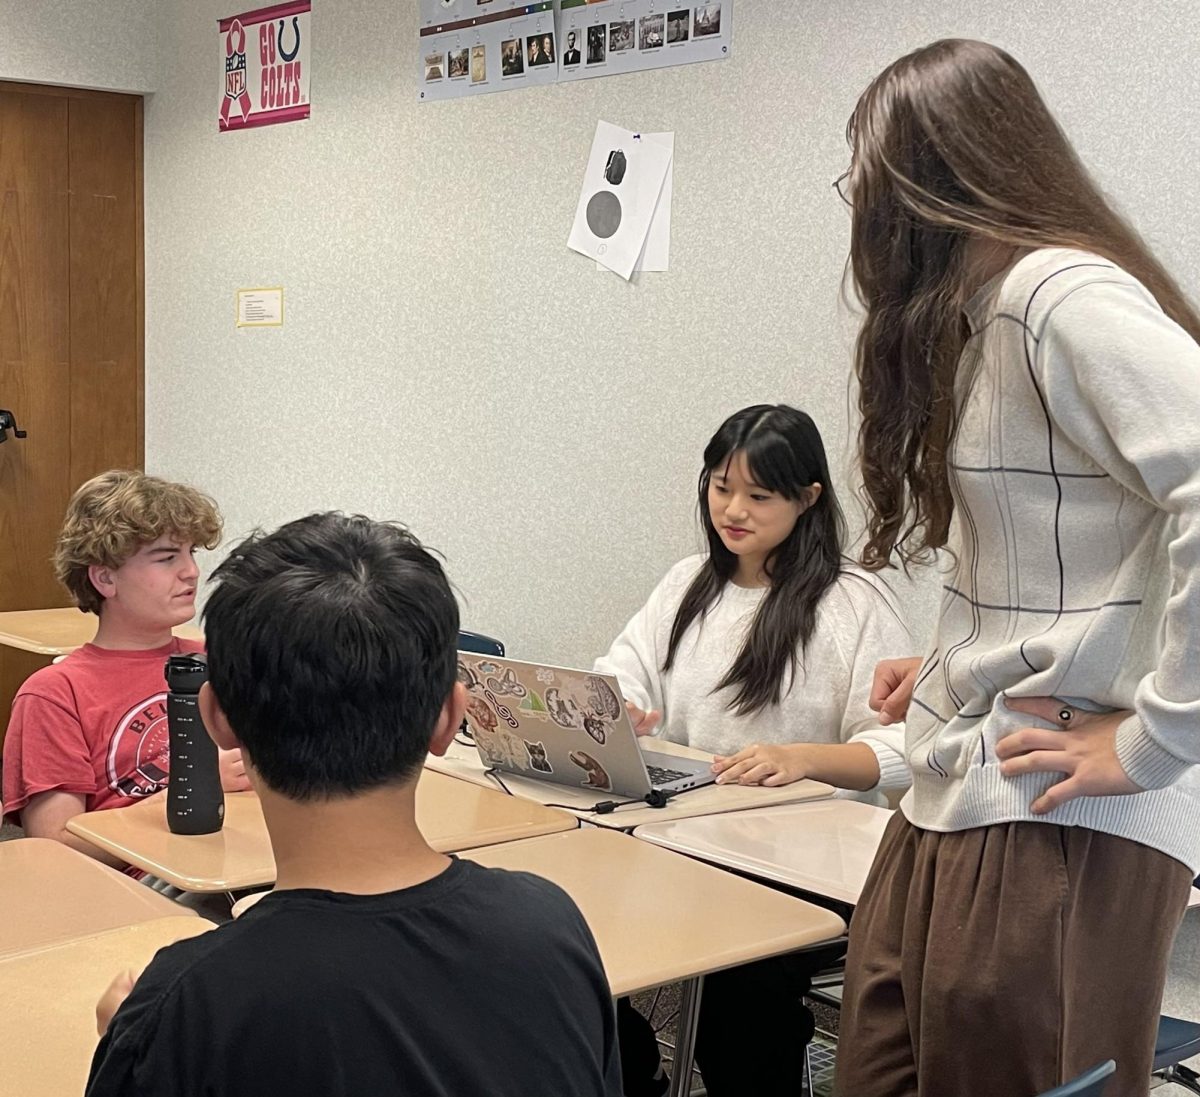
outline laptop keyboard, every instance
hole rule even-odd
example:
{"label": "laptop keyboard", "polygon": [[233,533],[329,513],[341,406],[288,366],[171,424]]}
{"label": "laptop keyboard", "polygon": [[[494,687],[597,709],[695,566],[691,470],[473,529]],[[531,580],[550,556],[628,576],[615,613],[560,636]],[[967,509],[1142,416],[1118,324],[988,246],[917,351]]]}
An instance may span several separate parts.
{"label": "laptop keyboard", "polygon": [[654,765],[647,764],[647,771],[651,784],[657,787],[693,775],[686,771],[678,771]]}

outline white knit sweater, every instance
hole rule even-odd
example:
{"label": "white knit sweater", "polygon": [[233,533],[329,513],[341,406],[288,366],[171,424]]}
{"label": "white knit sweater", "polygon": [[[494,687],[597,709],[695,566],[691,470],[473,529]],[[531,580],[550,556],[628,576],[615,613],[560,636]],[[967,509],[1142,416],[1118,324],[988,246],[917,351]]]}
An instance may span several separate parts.
{"label": "white knit sweater", "polygon": [[[1200,349],[1133,278],[1100,257],[1060,248],[1031,252],[977,294],[969,311],[974,334],[960,369],[961,417],[951,457],[955,510],[948,547],[956,564],[947,579],[937,631],[908,714],[906,746],[915,784],[901,806],[913,824],[941,832],[1033,818],[1107,832],[1153,847],[1200,871],[1200,672]],[[1018,697],[1050,695],[1092,709],[1135,710],[1118,732],[1117,752],[1129,778],[1149,791],[1138,795],[1078,799],[1041,818],[1029,806],[1059,775],[1002,776],[995,754],[996,741],[1010,731],[1039,722],[1005,708],[1003,693]]]}
{"label": "white knit sweater", "polygon": [[903,755],[903,731],[901,727],[882,728],[867,705],[874,668],[878,660],[903,654],[914,643],[902,622],[891,592],[878,578],[849,566],[820,603],[816,626],[794,683],[787,676],[782,701],[748,716],[735,715],[727,706],[734,690],[713,691],[737,656],[765,590],[727,586],[701,623],[693,622],[681,641],[671,671],[661,671],[675,614],[684,593],[706,557],[693,555],[672,567],[595,667],[599,672],[616,675],[626,699],[645,709],[659,709],[664,714],[660,737],[717,754],[731,754],[753,743],[817,743],[864,742],[876,752],[881,772],[879,788],[904,787],[910,779]]}

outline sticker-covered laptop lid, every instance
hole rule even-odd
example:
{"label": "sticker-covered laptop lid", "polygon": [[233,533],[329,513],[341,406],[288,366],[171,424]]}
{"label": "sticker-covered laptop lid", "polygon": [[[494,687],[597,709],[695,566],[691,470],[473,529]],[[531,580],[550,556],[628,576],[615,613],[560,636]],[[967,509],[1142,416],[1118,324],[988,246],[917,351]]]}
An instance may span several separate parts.
{"label": "sticker-covered laptop lid", "polygon": [[458,652],[458,676],[468,691],[467,719],[483,762],[512,773],[603,792],[618,792],[637,796],[649,791],[649,783],[634,734],[614,679],[590,672],[521,662],[492,656]]}

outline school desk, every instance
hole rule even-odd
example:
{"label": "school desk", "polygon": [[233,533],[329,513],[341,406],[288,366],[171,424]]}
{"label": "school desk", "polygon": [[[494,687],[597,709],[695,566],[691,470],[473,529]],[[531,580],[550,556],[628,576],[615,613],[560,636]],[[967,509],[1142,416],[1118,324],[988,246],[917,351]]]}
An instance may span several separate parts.
{"label": "school desk", "polygon": [[485,866],[532,872],[560,885],[578,905],[596,940],[614,997],[670,983],[683,982],[671,1094],[688,1093],[703,976],[718,970],[828,942],[844,934],[845,924],[835,913],[610,829],[587,827],[575,831],[474,850],[462,855]]}
{"label": "school desk", "polygon": [[[59,608],[0,612],[0,645],[52,658],[69,653],[94,638],[99,618],[73,607]],[[202,639],[202,633],[195,625],[185,624],[173,630],[175,635],[190,639]]]}
{"label": "school desk", "polygon": [[54,840],[26,838],[0,842],[0,957],[151,920],[188,913],[176,903],[115,870]]}
{"label": "school desk", "polygon": [[[275,877],[274,859],[258,796],[251,792],[227,794],[224,828],[214,834],[193,836],[172,834],[166,825],[166,793],[126,808],[82,814],[67,822],[68,830],[101,849],[187,892],[221,893],[273,884]],[[417,823],[433,848],[448,852],[568,830],[578,825],[574,816],[437,773],[423,773],[417,791]]]}
{"label": "school desk", "polygon": [[796,804],[638,826],[634,833],[638,838],[721,867],[852,905],[856,903],[891,814],[889,810],[849,799],[830,799],[822,801]]}
{"label": "school desk", "polygon": [[[852,800],[832,799],[828,800],[638,826],[634,837],[729,870],[853,905],[857,903],[892,811]],[[1187,908],[1200,907],[1200,890],[1192,887]]]}
{"label": "school desk", "polygon": [[83,1093],[96,1043],[95,1006],[112,979],[123,970],[143,968],[161,947],[212,929],[213,924],[201,918],[176,916],[158,919],[0,958],[0,985],[4,990],[7,1007],[0,1029],[0,1088],[4,1093],[26,1097],[72,1097]]}
{"label": "school desk", "polygon": [[[776,788],[758,786],[712,785],[689,791],[671,799],[664,808],[633,805],[621,807],[608,814],[596,814],[588,809],[598,801],[623,798],[606,792],[534,780],[502,772],[503,786],[515,796],[571,810],[586,822],[615,829],[629,830],[644,824],[826,798],[833,794],[833,787],[819,782],[804,780]],[[425,767],[491,788],[501,787],[495,777],[489,774],[476,749],[456,740],[444,757],[428,756]],[[710,754],[664,740],[652,739],[649,748],[657,752],[685,757],[712,760]]]}

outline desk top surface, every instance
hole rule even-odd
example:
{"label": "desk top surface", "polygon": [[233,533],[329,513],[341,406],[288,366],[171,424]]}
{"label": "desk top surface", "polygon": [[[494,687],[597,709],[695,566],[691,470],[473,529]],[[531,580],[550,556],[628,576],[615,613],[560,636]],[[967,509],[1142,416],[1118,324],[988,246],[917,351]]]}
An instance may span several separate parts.
{"label": "desk top surface", "polygon": [[[553,803],[570,809],[587,822],[614,829],[629,830],[644,824],[826,798],[833,794],[833,787],[819,782],[804,780],[780,787],[711,785],[688,791],[672,799],[662,809],[630,805],[600,816],[587,809],[599,800],[620,798],[568,786],[534,780],[507,773],[503,775],[504,785],[516,796],[542,803]],[[495,779],[488,774],[475,748],[455,742],[444,757],[428,756],[426,768],[491,788],[498,787]],[[710,754],[664,740],[647,740],[648,748],[661,753],[693,758],[712,759]]]}
{"label": "desk top surface", "polygon": [[[741,873],[854,905],[859,897],[892,811],[852,800],[832,799],[828,800],[638,826],[635,836],[651,843]],[[1200,889],[1192,887],[1187,908],[1200,907]]]}
{"label": "desk top surface", "polygon": [[197,917],[168,917],[120,928],[0,959],[0,982],[9,1005],[0,1028],[0,1062],[3,1066],[3,1092],[34,1097],[54,1097],[83,1094],[97,1040],[94,1007],[115,975],[126,969],[141,970],[161,947],[212,929],[212,923]]}
{"label": "desk top surface", "polygon": [[[69,821],[67,829],[104,850],[184,890],[195,892],[223,892],[267,885],[275,881],[274,858],[259,799],[253,792],[227,794],[224,828],[212,835],[175,835],[167,829],[165,792],[126,808],[82,814]],[[423,773],[417,792],[417,823],[432,847],[445,853],[573,829],[579,824],[570,814],[436,773]]]}
{"label": "desk top surface", "polygon": [[571,832],[474,850],[463,856],[488,866],[533,872],[558,884],[574,899],[595,936],[614,995],[622,995],[832,940],[844,933],[844,922],[832,912],[621,833],[588,827]]}
{"label": "desk top surface", "polygon": [[891,815],[888,810],[852,800],[832,799],[639,826],[634,835],[666,848],[766,880],[852,904],[856,903]]}
{"label": "desk top surface", "polygon": [[0,842],[0,951],[0,958],[117,928],[171,916],[190,915],[174,902],[115,870],[54,840],[26,838]]}
{"label": "desk top surface", "polygon": [[[66,654],[94,639],[98,620],[93,614],[85,613],[74,607],[0,612],[0,645],[53,657]],[[203,638],[201,630],[191,623],[173,629],[176,635],[191,639]]]}

